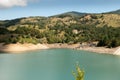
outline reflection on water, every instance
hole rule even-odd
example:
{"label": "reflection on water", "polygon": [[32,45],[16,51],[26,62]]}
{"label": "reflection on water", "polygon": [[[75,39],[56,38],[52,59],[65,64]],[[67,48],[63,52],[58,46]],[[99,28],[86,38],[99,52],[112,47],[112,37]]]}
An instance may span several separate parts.
{"label": "reflection on water", "polygon": [[79,51],[67,49],[52,49],[48,50],[45,50],[25,52],[22,54],[0,54],[0,80],[74,80],[74,78],[72,75],[72,71],[75,70],[75,64],[77,60],[79,62],[82,69],[84,69],[85,73],[85,80],[119,80],[120,78],[119,73],[120,75],[120,58],[119,56],[105,55],[104,55],[93,53],[83,51]]}

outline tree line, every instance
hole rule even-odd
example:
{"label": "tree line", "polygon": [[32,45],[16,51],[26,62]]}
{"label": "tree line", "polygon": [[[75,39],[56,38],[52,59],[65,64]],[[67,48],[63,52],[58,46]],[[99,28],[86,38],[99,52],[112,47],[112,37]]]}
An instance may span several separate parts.
{"label": "tree line", "polygon": [[[111,48],[111,47],[115,47],[120,46],[120,27],[109,27],[106,25],[102,27],[97,27],[94,25],[85,25],[73,24],[75,25],[65,26],[55,25],[54,27],[50,27],[47,29],[42,29],[31,27],[17,27],[14,31],[10,31],[6,28],[0,28],[0,42],[9,43],[18,43],[16,42],[25,43],[50,43],[48,44],[55,43],[74,43],[93,42],[97,41],[98,42],[97,46],[105,46]],[[4,38],[3,36],[4,34]]]}

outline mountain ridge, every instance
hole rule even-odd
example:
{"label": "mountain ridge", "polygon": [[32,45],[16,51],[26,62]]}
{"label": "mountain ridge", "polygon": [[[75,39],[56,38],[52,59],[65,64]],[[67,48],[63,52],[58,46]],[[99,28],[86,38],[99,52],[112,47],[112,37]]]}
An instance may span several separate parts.
{"label": "mountain ridge", "polygon": [[84,16],[86,14],[90,14],[88,13],[80,12],[74,11],[71,11],[67,12],[55,15],[49,17],[61,17],[62,18],[66,16],[77,17]]}
{"label": "mountain ridge", "polygon": [[110,14],[120,14],[120,9],[117,10],[108,12],[106,13]]}
{"label": "mountain ridge", "polygon": [[67,12],[60,14],[47,17],[39,16],[37,16],[23,17],[19,18],[10,20],[1,20],[0,23],[0,27],[10,27],[25,26],[29,24],[32,25],[36,25],[44,27],[45,26],[49,26],[53,25],[52,26],[56,25],[56,23],[60,24],[61,25],[67,25],[67,26],[71,24],[88,25],[95,25],[100,27],[103,26],[107,25],[108,26],[116,27],[120,27],[120,14],[119,16],[120,9],[119,10],[103,13],[88,13],[73,11]]}
{"label": "mountain ridge", "polygon": [[[120,14],[120,9],[118,9],[116,10],[107,12],[101,13],[103,12],[99,13],[90,13],[84,12],[74,11],[70,11],[66,12],[53,15],[47,17],[56,17],[58,16],[59,17],[61,15],[70,15],[79,16],[83,16],[87,14]],[[15,18],[16,19],[26,18],[33,17],[45,17],[47,16],[27,16],[29,17],[25,17]],[[5,20],[0,20],[1,21],[7,21],[8,19],[7,19]],[[13,20],[15,19],[10,19],[9,20]]]}
{"label": "mountain ridge", "polygon": [[56,15],[52,15],[54,16],[58,16],[58,17],[62,15],[69,15],[82,16],[89,14],[120,14],[120,9],[112,11],[101,13],[90,13],[84,12],[72,11],[67,12]]}

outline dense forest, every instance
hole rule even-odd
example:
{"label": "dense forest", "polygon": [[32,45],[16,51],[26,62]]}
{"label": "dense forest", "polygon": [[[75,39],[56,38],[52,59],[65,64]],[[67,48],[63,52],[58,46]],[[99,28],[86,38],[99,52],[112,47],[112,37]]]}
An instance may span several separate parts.
{"label": "dense forest", "polygon": [[0,42],[3,43],[9,44],[10,43],[18,43],[16,42],[23,43],[35,43],[33,44],[42,43],[50,43],[48,44],[57,43],[66,43],[70,44],[77,43],[82,43],[86,42],[89,43],[94,42],[98,42],[97,46],[105,46],[110,48],[120,46],[120,15],[118,14],[83,14],[83,13],[79,15],[75,12],[71,13],[73,12],[65,14],[64,14],[48,17],[38,17],[40,16],[34,17],[22,18],[11,20],[0,21]]}

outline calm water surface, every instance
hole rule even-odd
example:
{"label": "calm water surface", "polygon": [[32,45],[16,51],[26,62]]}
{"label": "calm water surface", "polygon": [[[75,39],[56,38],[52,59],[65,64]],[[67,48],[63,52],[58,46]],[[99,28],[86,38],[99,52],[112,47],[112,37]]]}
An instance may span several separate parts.
{"label": "calm water surface", "polygon": [[49,50],[45,50],[25,52],[22,54],[0,54],[0,80],[74,80],[74,78],[72,75],[72,71],[75,70],[75,63],[78,62],[79,62],[82,69],[84,69],[85,73],[85,80],[120,80],[120,57],[118,56],[106,55],[93,53],[82,51],[73,50],[67,49],[51,49]]}

